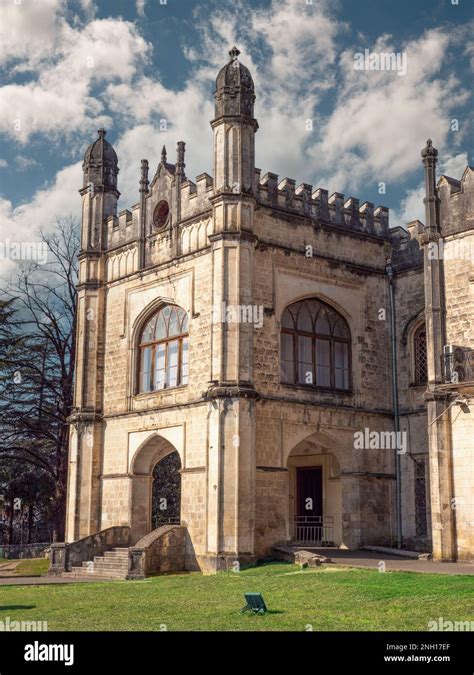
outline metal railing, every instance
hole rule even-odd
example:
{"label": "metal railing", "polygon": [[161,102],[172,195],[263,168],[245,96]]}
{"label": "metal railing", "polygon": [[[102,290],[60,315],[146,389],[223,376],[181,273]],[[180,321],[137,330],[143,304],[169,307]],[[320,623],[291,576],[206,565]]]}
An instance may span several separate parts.
{"label": "metal railing", "polygon": [[449,345],[444,348],[444,352],[442,358],[443,364],[444,378],[446,383],[454,384],[474,381],[474,349]]}
{"label": "metal railing", "polygon": [[319,546],[330,546],[334,545],[334,519],[330,516],[298,516],[294,518],[293,542],[297,544]]}

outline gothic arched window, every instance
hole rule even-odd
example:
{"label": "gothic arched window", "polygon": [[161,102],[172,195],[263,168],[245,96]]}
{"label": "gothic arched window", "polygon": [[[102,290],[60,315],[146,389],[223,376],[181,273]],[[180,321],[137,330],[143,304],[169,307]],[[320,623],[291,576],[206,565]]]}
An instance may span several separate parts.
{"label": "gothic arched window", "polygon": [[425,385],[427,382],[427,358],[426,335],[426,327],[424,322],[415,331],[413,337],[414,370],[414,377],[415,385]]}
{"label": "gothic arched window", "polygon": [[349,390],[351,385],[350,364],[351,339],[349,326],[344,318],[332,308],[317,299],[307,299],[288,306],[283,313],[281,324],[281,361],[282,379],[283,383],[306,385],[339,390]]}
{"label": "gothic arched window", "polygon": [[182,309],[171,304],[163,307],[149,319],[141,332],[139,340],[139,366],[138,389],[139,393],[155,391],[167,388],[188,384],[188,314]]}

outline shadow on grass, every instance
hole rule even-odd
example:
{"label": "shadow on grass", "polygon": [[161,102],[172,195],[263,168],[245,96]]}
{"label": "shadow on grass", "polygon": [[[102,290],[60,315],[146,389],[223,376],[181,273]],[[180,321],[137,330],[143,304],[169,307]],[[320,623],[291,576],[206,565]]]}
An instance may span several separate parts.
{"label": "shadow on grass", "polygon": [[11,605],[9,606],[0,606],[0,611],[8,611],[26,609],[33,609],[37,607],[33,605]]}

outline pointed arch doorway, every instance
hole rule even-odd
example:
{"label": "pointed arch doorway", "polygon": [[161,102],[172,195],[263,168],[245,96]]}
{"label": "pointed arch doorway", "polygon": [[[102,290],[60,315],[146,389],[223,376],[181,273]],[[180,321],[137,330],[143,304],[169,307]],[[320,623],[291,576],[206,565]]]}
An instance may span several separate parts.
{"label": "pointed arch doorway", "polygon": [[158,434],[153,434],[138,449],[132,465],[131,518],[131,536],[134,543],[154,529],[168,523],[179,524],[180,520],[181,500],[181,461],[179,453],[169,441]]}

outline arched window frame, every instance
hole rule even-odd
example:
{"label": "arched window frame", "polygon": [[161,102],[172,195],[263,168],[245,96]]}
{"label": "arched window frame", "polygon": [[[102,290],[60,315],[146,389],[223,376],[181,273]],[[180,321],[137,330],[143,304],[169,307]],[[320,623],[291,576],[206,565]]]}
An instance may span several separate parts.
{"label": "arched window frame", "polygon": [[[143,321],[137,339],[136,377],[135,388],[136,395],[149,394],[187,385],[189,381],[189,318],[187,312],[182,308],[174,304],[170,303],[160,306]],[[162,337],[156,337],[156,329],[161,314],[163,318],[167,333]],[[170,321],[172,316],[176,312],[180,331],[170,334]],[[169,351],[173,342],[177,344],[176,363],[171,360],[175,353]],[[153,324],[155,335],[150,339],[145,336],[145,332],[150,329]],[[146,358],[150,369],[144,370],[145,353],[149,354]],[[162,368],[156,369],[157,361],[163,364]],[[163,373],[163,381],[159,380],[158,373]],[[172,375],[173,369],[176,369],[176,378]]]}
{"label": "arched window frame", "polygon": [[426,385],[428,380],[427,367],[427,354],[426,331],[426,325],[424,319],[415,325],[413,329],[411,342],[412,360],[412,380],[415,386],[422,386]]}
{"label": "arched window frame", "polygon": [[[344,316],[333,307],[318,298],[313,297],[297,301],[287,306],[282,314],[281,321],[280,344],[280,364],[282,371],[281,384],[350,393],[352,389],[352,344],[350,327]],[[311,361],[312,377],[312,383],[303,382],[299,376],[300,363],[304,363],[300,358],[299,337],[311,339]],[[317,341],[324,341],[329,343],[329,385],[321,384],[317,374],[317,368],[320,362],[317,358]],[[301,330],[298,326],[298,318],[305,304],[309,307],[309,303],[317,303],[319,307],[313,321],[313,329],[309,331]],[[292,336],[292,352],[293,376],[289,381],[284,379],[283,338],[284,334]],[[346,344],[347,368],[341,369],[336,367],[336,344]],[[322,312],[325,312],[330,326],[329,332],[321,332],[316,329],[317,324]],[[336,386],[336,370],[344,370],[345,386]],[[338,336],[334,334],[335,328],[340,321],[344,327],[347,336]],[[284,325],[286,312],[293,316],[293,328],[289,328]],[[297,315],[293,314],[294,309],[301,304]]]}

